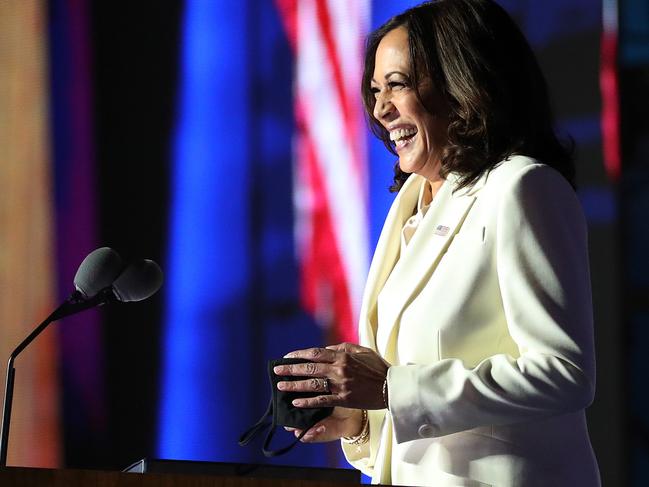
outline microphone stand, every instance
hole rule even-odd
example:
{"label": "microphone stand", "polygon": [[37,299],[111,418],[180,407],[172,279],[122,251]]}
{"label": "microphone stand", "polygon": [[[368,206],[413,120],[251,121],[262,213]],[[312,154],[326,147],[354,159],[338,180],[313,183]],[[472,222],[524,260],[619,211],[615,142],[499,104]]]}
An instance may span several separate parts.
{"label": "microphone stand", "polygon": [[13,397],[15,373],[14,362],[16,358],[29,344],[53,322],[68,316],[94,307],[103,305],[112,301],[116,300],[111,287],[105,289],[90,299],[83,299],[82,295],[77,291],[74,293],[39,325],[17,346],[11,354],[8,361],[5,386],[4,403],[0,437],[0,467],[6,467],[8,440]]}

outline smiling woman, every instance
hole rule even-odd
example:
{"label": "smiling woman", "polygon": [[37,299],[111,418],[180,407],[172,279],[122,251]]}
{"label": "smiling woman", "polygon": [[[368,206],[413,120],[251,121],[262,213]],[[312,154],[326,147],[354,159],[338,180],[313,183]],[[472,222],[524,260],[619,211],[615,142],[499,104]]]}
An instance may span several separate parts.
{"label": "smiling woman", "polygon": [[595,373],[592,309],[585,220],[572,186],[574,172],[570,153],[555,137],[544,78],[527,42],[504,10],[491,0],[440,0],[425,3],[389,20],[368,38],[362,89],[365,106],[372,130],[399,159],[395,169],[395,198],[382,231],[367,280],[359,322],[360,346],[349,343],[291,352],[288,356],[309,359],[312,363],[282,366],[276,374],[307,376],[307,380],[279,382],[278,389],[317,392],[316,397],[294,401],[296,407],[335,406],[333,414],[308,430],[301,441],[314,442],[341,439],[346,458],[380,484],[454,486],[599,486],[598,465],[591,448],[584,410],[593,400]]}

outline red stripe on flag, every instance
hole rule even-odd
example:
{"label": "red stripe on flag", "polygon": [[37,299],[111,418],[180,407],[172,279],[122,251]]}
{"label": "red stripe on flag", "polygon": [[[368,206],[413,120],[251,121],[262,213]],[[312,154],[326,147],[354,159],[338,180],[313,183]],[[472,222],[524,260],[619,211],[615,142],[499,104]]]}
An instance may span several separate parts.
{"label": "red stripe on flag", "polygon": [[620,115],[619,102],[619,90],[617,70],[617,37],[615,32],[606,32],[602,32],[601,49],[600,87],[602,96],[602,111],[601,118],[604,161],[607,174],[612,181],[617,181],[621,173]]}
{"label": "red stripe on flag", "polygon": [[317,316],[330,306],[332,313],[328,320],[333,327],[333,338],[337,341],[357,342],[357,337],[348,287],[341,255],[338,248],[330,209],[323,178],[314,143],[305,124],[299,124],[302,132],[298,152],[305,174],[308,179],[307,183],[311,190],[310,233],[302,258],[302,300],[307,311]]}

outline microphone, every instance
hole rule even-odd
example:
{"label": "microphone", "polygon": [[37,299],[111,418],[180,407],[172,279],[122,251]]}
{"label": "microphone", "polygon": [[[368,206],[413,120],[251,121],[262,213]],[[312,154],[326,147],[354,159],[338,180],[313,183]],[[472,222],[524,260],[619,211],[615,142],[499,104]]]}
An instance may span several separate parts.
{"label": "microphone", "polygon": [[[120,271],[115,272],[117,260],[106,252],[102,255],[98,254],[95,259],[90,259],[91,255],[103,249],[98,249],[85,258],[75,277],[75,291],[50,317],[52,322],[84,310],[110,303],[115,301],[124,302],[135,302],[144,300],[156,293],[163,284],[163,273],[157,263],[148,259],[142,259],[132,263],[121,272],[121,259],[119,259]],[[112,249],[104,248],[110,250],[113,254],[118,255]],[[95,264],[106,264],[105,268]],[[88,264],[84,266],[87,260]]]}
{"label": "microphone", "polygon": [[154,294],[159,290],[163,283],[163,274],[161,269],[154,261],[147,259],[142,259],[133,263],[126,268],[112,284],[112,291],[116,299],[122,302],[136,302],[146,299]]}
{"label": "microphone", "polygon": [[122,260],[115,251],[107,247],[102,247],[90,253],[81,263],[74,278],[75,291],[21,342],[10,355],[7,367],[3,413],[0,437],[0,467],[6,466],[7,452],[15,373],[14,362],[17,356],[51,323],[67,316],[115,301],[132,302],[144,300],[158,291],[163,282],[163,274],[159,266],[151,260],[143,259],[133,263],[123,270]]}
{"label": "microphone", "polygon": [[122,260],[118,253],[109,247],[103,247],[95,250],[88,255],[81,263],[74,277],[75,294],[79,294],[73,298],[87,299],[93,297],[103,289],[110,286],[120,274],[123,269],[123,265]]}

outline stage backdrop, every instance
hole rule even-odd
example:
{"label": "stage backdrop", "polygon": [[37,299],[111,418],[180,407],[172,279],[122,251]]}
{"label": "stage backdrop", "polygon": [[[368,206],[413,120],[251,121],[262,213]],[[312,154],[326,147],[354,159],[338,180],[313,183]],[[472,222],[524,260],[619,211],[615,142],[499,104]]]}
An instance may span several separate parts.
{"label": "stage backdrop", "polygon": [[[40,1],[27,0],[19,2],[0,2],[0,167],[0,375],[5,378],[5,365],[10,353],[31,330],[51,312],[56,298],[55,228],[53,222],[53,199],[50,168],[48,97],[47,13]],[[22,464],[42,466],[56,466],[61,460],[59,417],[58,357],[55,332],[51,330],[43,334],[29,352],[19,357],[15,364],[17,370],[8,464]]]}
{"label": "stage backdrop", "polygon": [[[143,256],[160,261],[167,275],[163,291],[147,302],[113,307],[63,322],[39,343],[50,351],[27,350],[33,359],[50,360],[41,375],[29,376],[27,362],[19,364],[18,380],[39,392],[38,407],[50,408],[26,421],[53,440],[41,443],[44,461],[29,456],[38,436],[15,429],[10,457],[15,464],[63,464],[76,467],[121,468],[144,456],[223,461],[263,462],[258,443],[243,450],[235,445],[239,434],[262,414],[270,393],[264,363],[293,349],[353,339],[362,284],[384,218],[393,196],[388,192],[395,158],[366,133],[358,88],[364,34],[416,2],[367,0],[243,0],[236,3],[213,0],[150,2],[109,2],[85,0],[0,1],[2,83],[10,83],[24,91],[1,89],[0,125],[3,156],[0,199],[3,230],[0,239],[2,289],[13,291],[2,298],[2,353],[69,291],[76,267],[85,254],[100,244],[116,248],[126,260]],[[605,483],[616,483],[624,472],[624,418],[621,373],[619,283],[616,279],[617,211],[614,181],[620,169],[616,153],[615,3],[586,0],[504,0],[500,3],[516,18],[538,54],[552,89],[559,130],[577,141],[579,196],[589,219],[599,361],[597,399],[588,416]],[[337,446],[303,445],[276,462],[307,465],[341,465]],[[607,158],[602,157],[602,99],[606,124]],[[31,132],[15,135],[24,122]],[[64,435],[57,439],[57,423]]]}

